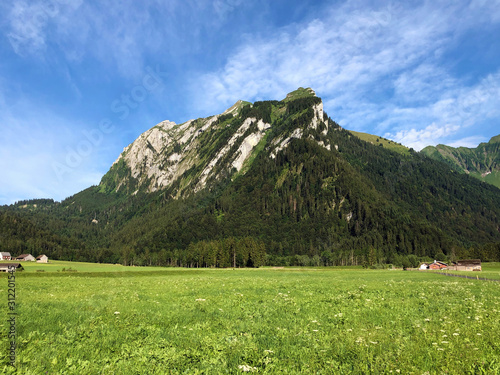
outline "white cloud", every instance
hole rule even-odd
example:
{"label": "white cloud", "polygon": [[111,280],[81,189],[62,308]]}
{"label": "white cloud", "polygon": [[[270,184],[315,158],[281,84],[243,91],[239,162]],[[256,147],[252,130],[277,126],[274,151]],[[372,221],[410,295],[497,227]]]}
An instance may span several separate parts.
{"label": "white cloud", "polygon": [[459,147],[476,148],[480,143],[489,141],[486,138],[478,136],[469,136],[471,137],[467,137],[448,143],[449,146],[454,147]]}
{"label": "white cloud", "polygon": [[197,106],[213,112],[225,108],[238,99],[251,100],[282,98],[288,92],[300,86],[310,86],[324,99],[326,112],[343,126],[362,131],[381,132],[417,149],[452,137],[460,130],[497,114],[500,107],[500,96],[497,91],[499,80],[497,74],[487,77],[480,83],[472,86],[451,74],[443,56],[459,46],[461,34],[479,28],[483,24],[497,22],[495,15],[499,11],[490,3],[477,1],[472,4],[441,2],[425,3],[417,6],[394,4],[374,8],[361,1],[351,1],[341,6],[328,9],[318,19],[277,31],[274,35],[249,39],[234,52],[220,70],[194,77],[191,87]]}
{"label": "white cloud", "polygon": [[[467,147],[476,147],[471,142],[478,140],[483,141],[488,137],[478,136],[461,138],[461,132],[474,126],[476,133],[485,122],[500,118],[500,71],[484,78],[474,86],[469,87],[461,86],[456,82],[442,90],[435,91],[439,97],[435,101],[431,100],[426,106],[412,108],[398,109],[399,116],[394,113],[390,118],[392,130],[384,135],[418,150],[428,145],[435,145],[441,143],[452,145],[461,145]],[[430,122],[433,124],[423,127],[421,125]],[[416,125],[420,125],[417,129]]]}
{"label": "white cloud", "polygon": [[399,142],[404,144],[417,150],[420,150],[428,145],[435,144],[436,140],[445,138],[457,131],[460,127],[456,125],[448,125],[442,126],[434,123],[421,130],[413,129],[398,131],[394,136],[388,135],[388,136]]}

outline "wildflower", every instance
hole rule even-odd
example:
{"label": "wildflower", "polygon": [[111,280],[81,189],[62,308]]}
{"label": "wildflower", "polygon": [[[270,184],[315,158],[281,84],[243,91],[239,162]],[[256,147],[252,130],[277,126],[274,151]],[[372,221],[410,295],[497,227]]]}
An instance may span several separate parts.
{"label": "wildflower", "polygon": [[264,350],[265,353],[272,354],[275,352],[271,350]]}
{"label": "wildflower", "polygon": [[250,366],[246,365],[239,365],[238,368],[244,372],[253,372],[259,370],[255,367]]}
{"label": "wildflower", "polygon": [[454,336],[458,336],[459,334],[460,333],[455,333],[457,332],[453,333]]}
{"label": "wildflower", "polygon": [[428,318],[424,319],[424,321],[429,322],[430,320],[431,319]]}
{"label": "wildflower", "polygon": [[117,311],[114,312],[115,315],[119,315],[121,313]]}
{"label": "wildflower", "polygon": [[443,337],[448,337],[446,334],[444,335],[441,336]]}
{"label": "wildflower", "polygon": [[197,301],[206,301],[206,299],[199,298],[197,299],[195,300]]}
{"label": "wildflower", "polygon": [[370,341],[371,344],[378,344],[378,342]]}
{"label": "wildflower", "polygon": [[314,332],[318,332],[318,330],[316,329],[314,330],[312,331]]}
{"label": "wildflower", "polygon": [[446,344],[450,343],[447,341],[441,341],[441,343]]}
{"label": "wildflower", "polygon": [[483,335],[481,333],[477,333],[478,337],[479,336]]}

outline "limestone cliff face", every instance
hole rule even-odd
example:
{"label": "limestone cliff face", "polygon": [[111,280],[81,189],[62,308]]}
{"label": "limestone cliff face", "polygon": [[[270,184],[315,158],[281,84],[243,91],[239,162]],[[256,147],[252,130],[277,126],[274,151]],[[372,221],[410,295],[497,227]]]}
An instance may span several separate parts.
{"label": "limestone cliff face", "polygon": [[[311,89],[300,89],[290,94],[282,101],[249,103],[241,101],[237,102],[222,114],[186,122],[178,125],[170,121],[163,121],[144,133],[124,150],[101,181],[101,188],[106,191],[124,191],[132,195],[140,191],[153,192],[167,188],[174,198],[201,190],[222,179],[244,172],[258,153],[264,150],[273,158],[295,138],[301,138],[312,131],[325,136],[328,131],[327,122],[324,121],[323,104]],[[289,121],[293,126],[273,133],[274,123],[281,123]],[[290,114],[299,99],[302,106]],[[330,146],[321,140],[319,144],[330,150]],[[307,124],[302,124],[297,119],[305,118],[307,116]],[[305,98],[313,98],[310,104]],[[315,139],[309,133],[308,138]]]}

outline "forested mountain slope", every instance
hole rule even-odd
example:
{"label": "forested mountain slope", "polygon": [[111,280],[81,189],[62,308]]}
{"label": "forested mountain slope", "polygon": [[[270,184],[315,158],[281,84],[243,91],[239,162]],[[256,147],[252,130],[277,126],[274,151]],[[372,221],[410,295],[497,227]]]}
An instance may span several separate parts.
{"label": "forested mountain slope", "polygon": [[[61,202],[25,202],[0,209],[0,214],[19,218],[17,233],[9,223],[9,235],[0,237],[0,245],[7,250],[14,242],[17,247],[30,237],[22,228],[32,225],[54,240],[45,244],[43,253],[58,258],[145,265],[226,266],[301,264],[362,264],[389,263],[410,265],[418,262],[418,257],[480,257],[486,260],[500,260],[500,189],[454,171],[446,164],[410,150],[399,152],[364,141],[343,129],[324,113],[321,99],[310,89],[299,89],[280,101],[238,102],[222,114],[177,125],[170,122],[158,124],[125,149],[98,186],[91,187]],[[0,234],[8,226],[0,221]]]}

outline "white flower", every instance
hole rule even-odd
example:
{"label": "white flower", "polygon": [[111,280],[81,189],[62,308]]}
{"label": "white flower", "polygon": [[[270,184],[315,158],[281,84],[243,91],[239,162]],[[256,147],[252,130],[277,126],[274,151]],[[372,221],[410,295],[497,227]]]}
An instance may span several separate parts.
{"label": "white flower", "polygon": [[121,313],[117,311],[114,312],[115,315],[119,315]]}
{"label": "white flower", "polygon": [[253,372],[259,370],[255,367],[253,367],[246,365],[239,365],[238,368],[244,372]]}
{"label": "white flower", "polygon": [[460,333],[455,333],[457,332],[453,333],[454,336],[458,336],[459,334]]}
{"label": "white flower", "polygon": [[199,298],[197,299],[195,300],[197,301],[206,301],[206,299]]}

